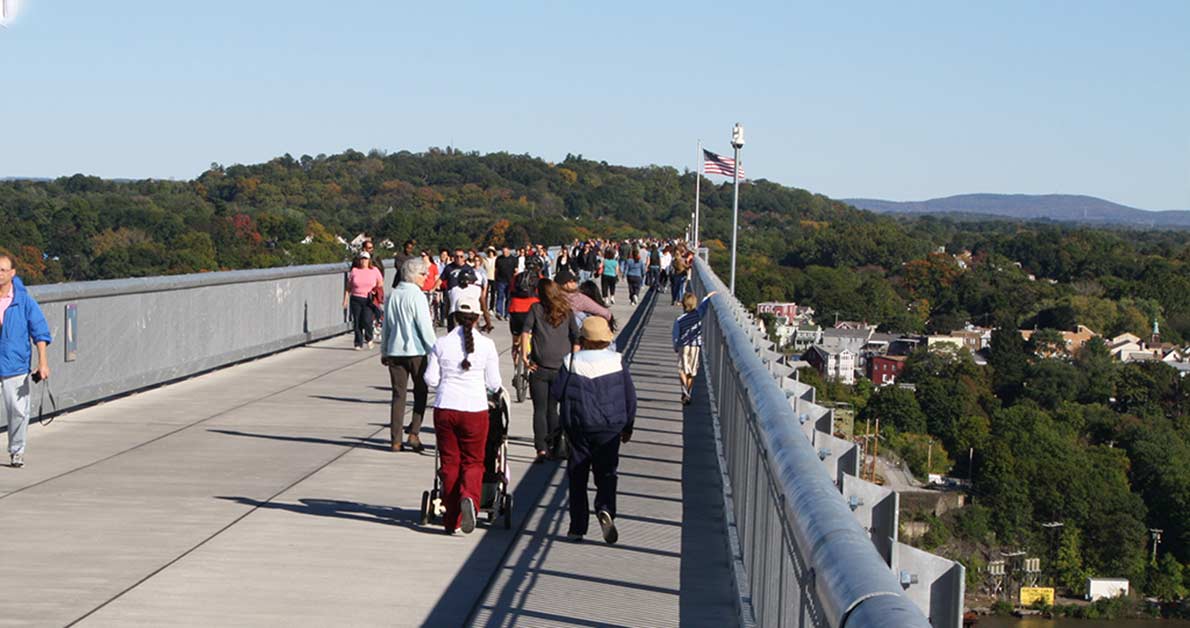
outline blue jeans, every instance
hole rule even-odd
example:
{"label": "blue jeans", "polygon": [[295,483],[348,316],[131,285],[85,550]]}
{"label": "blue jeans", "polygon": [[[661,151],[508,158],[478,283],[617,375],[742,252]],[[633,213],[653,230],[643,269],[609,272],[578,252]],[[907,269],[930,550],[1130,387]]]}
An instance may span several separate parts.
{"label": "blue jeans", "polygon": [[672,296],[671,305],[680,301],[684,295],[685,291],[685,286],[687,279],[686,275],[684,274],[673,274],[671,278]]}
{"label": "blue jeans", "polygon": [[507,307],[508,307],[509,285],[507,282],[498,281],[494,282],[495,294],[495,308],[497,315],[505,318],[508,316]]}
{"label": "blue jeans", "polygon": [[579,270],[579,281],[580,285],[584,283],[592,278],[592,271],[586,270]]}

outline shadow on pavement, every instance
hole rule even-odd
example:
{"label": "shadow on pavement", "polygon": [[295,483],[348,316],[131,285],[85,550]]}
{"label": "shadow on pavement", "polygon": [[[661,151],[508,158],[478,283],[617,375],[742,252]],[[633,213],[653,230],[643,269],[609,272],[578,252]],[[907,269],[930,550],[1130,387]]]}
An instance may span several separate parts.
{"label": "shadow on pavement", "polygon": [[343,437],[343,440],[313,437],[307,437],[254,433],[232,430],[213,428],[208,428],[208,432],[234,436],[257,438],[293,442],[303,442],[315,444],[324,444],[343,447],[356,447],[387,451],[389,448],[387,439],[352,436]]}
{"label": "shadow on pavement", "polygon": [[298,503],[290,503],[263,501],[241,496],[217,496],[218,499],[232,501],[255,508],[287,511],[307,515],[348,519],[390,525],[412,526],[417,524],[420,517],[419,511],[405,508],[367,504],[349,501],[309,498],[298,499]]}
{"label": "shadow on pavement", "polygon": [[354,397],[346,397],[323,395],[311,395],[308,397],[313,398],[339,402],[354,403],[378,404],[391,405],[391,400],[371,400]]}
{"label": "shadow on pavement", "polygon": [[694,381],[691,404],[684,407],[682,483],[683,487],[682,548],[700,548],[696,551],[683,551],[681,557],[679,615],[681,625],[710,625],[725,626],[736,625],[740,619],[733,611],[738,603],[732,573],[733,569],[723,511],[722,483],[705,374],[701,374]]}

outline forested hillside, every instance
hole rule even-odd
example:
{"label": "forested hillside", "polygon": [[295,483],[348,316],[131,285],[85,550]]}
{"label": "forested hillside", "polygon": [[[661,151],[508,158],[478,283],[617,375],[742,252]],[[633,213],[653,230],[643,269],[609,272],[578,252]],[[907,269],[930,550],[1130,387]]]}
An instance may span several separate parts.
{"label": "forested hillside", "polygon": [[[427,246],[537,241],[557,242],[583,236],[680,235],[690,218],[695,175],[666,167],[626,168],[572,156],[557,164],[524,155],[465,153],[432,149],[424,153],[347,152],[330,156],[279,157],[261,165],[213,166],[192,181],[108,181],[80,175],[49,181],[0,181],[0,245],[20,254],[24,277],[34,283],[336,261],[345,255],[332,236],[365,232],[399,241],[412,237]],[[1007,314],[1025,322],[1046,308],[1067,307],[1096,331],[1130,330],[1142,334],[1156,317],[1172,339],[1190,335],[1190,250],[1182,233],[1109,231],[1006,223],[956,223],[928,217],[901,221],[860,211],[817,194],[761,180],[744,184],[741,196],[741,265],[748,271],[739,289],[742,300],[795,298],[815,305],[819,312],[872,321],[904,331],[946,327],[965,317],[982,323]],[[731,186],[703,184],[704,232],[718,262],[729,241]],[[926,255],[938,248],[972,251],[978,263],[964,273],[944,257]]]}

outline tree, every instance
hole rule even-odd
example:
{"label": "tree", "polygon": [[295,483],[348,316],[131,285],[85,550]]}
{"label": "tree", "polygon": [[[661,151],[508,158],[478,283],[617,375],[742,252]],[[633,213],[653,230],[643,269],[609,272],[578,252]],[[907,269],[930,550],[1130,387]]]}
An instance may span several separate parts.
{"label": "tree", "polygon": [[926,478],[930,473],[944,474],[949,473],[954,463],[942,443],[926,434],[914,433],[892,433],[889,439],[890,446],[899,453],[914,475],[920,478]]}
{"label": "tree", "polygon": [[985,495],[983,503],[990,511],[993,529],[1002,542],[1010,542],[1020,537],[1033,520],[1033,512],[1026,486],[1016,471],[1017,460],[1007,445],[999,440],[984,448],[979,460],[975,476],[975,492]]}
{"label": "tree", "polygon": [[1108,402],[1114,394],[1114,388],[1116,376],[1116,361],[1112,357],[1105,342],[1101,337],[1095,336],[1082,345],[1075,357],[1074,363],[1083,377],[1083,385],[1078,396],[1078,402],[1086,404],[1103,404]]}
{"label": "tree", "polygon": [[1010,328],[1002,325],[992,332],[989,361],[993,374],[993,382],[995,393],[1007,404],[1013,403],[1019,395],[1026,375],[1028,360],[1023,339],[1013,324]]}
{"label": "tree", "polygon": [[1172,554],[1166,553],[1161,558],[1158,564],[1149,568],[1146,590],[1150,595],[1154,596],[1167,603],[1179,601],[1186,596],[1187,590],[1184,584],[1184,567]]}
{"label": "tree", "polygon": [[857,417],[858,421],[871,421],[874,425],[878,418],[881,424],[903,432],[924,433],[927,425],[926,416],[921,409],[913,391],[896,386],[888,386],[878,390],[873,394]]}
{"label": "tree", "polygon": [[1050,358],[1039,360],[1029,368],[1029,375],[1023,389],[1025,397],[1033,400],[1047,410],[1056,409],[1062,402],[1074,400],[1083,388],[1084,375],[1082,371],[1064,360]]}
{"label": "tree", "polygon": [[1081,533],[1077,526],[1071,525],[1066,525],[1062,528],[1055,566],[1058,584],[1064,587],[1073,595],[1080,596],[1085,593],[1086,580],[1090,575],[1083,565],[1081,542]]}

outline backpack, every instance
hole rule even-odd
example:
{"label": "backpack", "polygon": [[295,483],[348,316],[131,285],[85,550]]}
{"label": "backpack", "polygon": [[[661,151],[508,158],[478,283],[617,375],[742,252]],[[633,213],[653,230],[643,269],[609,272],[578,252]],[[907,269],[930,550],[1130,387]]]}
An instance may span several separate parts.
{"label": "backpack", "polygon": [[533,297],[537,295],[537,287],[540,280],[540,275],[536,268],[526,268],[526,270],[517,275],[515,279],[512,293],[514,297],[523,298]]}
{"label": "backpack", "polygon": [[478,277],[476,271],[472,268],[466,267],[458,271],[457,276],[457,286],[464,288],[474,284],[478,283]]}

